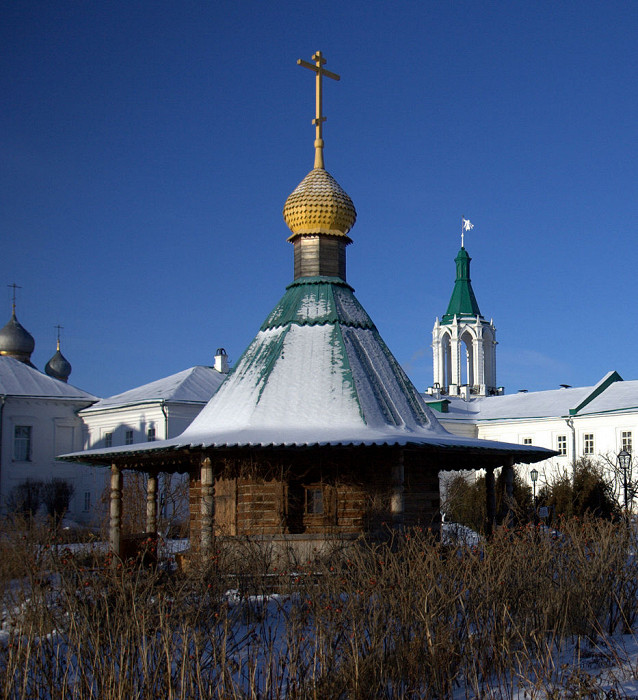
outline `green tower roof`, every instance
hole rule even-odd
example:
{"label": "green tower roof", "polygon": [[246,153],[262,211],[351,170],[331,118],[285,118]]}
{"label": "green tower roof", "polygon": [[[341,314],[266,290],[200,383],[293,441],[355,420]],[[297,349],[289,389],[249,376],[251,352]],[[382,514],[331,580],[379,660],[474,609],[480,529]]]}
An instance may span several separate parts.
{"label": "green tower roof", "polygon": [[451,323],[455,316],[462,317],[482,317],[471,283],[470,276],[470,266],[471,258],[463,246],[459,252],[455,259],[456,267],[456,278],[453,291],[446,314],[442,318],[442,323]]}

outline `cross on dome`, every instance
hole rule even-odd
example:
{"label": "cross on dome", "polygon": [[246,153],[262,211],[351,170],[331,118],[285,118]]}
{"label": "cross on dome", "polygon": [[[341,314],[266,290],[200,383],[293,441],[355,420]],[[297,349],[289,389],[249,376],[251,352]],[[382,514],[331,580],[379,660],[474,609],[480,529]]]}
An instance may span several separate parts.
{"label": "cross on dome", "polygon": [[53,327],[56,329],[57,333],[57,349],[59,352],[60,348],[60,331],[64,328],[59,324],[58,324]]}
{"label": "cross on dome", "polygon": [[316,76],[316,115],[312,122],[316,127],[315,148],[315,168],[324,169],[323,152],[324,142],[322,138],[322,123],[327,119],[322,113],[322,77],[325,76],[337,81],[340,81],[340,76],[323,68],[326,60],[323,56],[321,51],[317,51],[312,57],[315,65],[302,59],[297,59],[297,64],[307,68],[315,72]]}
{"label": "cross on dome", "polygon": [[7,285],[10,288],[12,288],[12,305],[13,313],[15,313],[16,307],[16,291],[17,289],[21,289],[22,287],[18,285],[14,282],[14,283]]}

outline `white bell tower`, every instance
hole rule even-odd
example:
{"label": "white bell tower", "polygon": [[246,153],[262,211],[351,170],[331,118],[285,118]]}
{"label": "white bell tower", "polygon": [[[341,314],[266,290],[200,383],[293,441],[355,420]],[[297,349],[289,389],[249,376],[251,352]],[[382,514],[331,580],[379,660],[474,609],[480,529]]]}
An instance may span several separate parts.
{"label": "white bell tower", "polygon": [[428,393],[435,395],[439,394],[462,397],[495,395],[504,393],[502,387],[497,387],[496,378],[496,330],[492,321],[486,321],[481,314],[472,287],[470,277],[470,257],[463,245],[455,259],[456,267],[456,278],[453,293],[446,313],[441,319],[437,318],[433,330],[433,369],[434,385],[428,389]]}

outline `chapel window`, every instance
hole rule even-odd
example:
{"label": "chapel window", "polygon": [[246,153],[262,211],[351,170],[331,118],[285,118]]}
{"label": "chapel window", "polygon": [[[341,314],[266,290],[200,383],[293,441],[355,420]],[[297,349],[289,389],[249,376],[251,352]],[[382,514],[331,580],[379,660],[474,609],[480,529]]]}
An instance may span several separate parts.
{"label": "chapel window", "polygon": [[134,438],[134,434],[133,430],[128,429],[130,430],[126,430],[125,435],[125,444],[128,445],[134,444],[133,443]]}
{"label": "chapel window", "polygon": [[322,515],[324,512],[323,491],[321,487],[307,487],[305,490],[305,513],[311,515]]}
{"label": "chapel window", "polygon": [[583,454],[588,455],[594,455],[594,434],[590,433],[586,433],[583,437],[584,442],[583,447]]}
{"label": "chapel window", "polygon": [[31,461],[32,455],[32,426],[22,426],[16,425],[14,431],[14,460],[19,461]]}
{"label": "chapel window", "polygon": [[632,451],[632,431],[621,431],[621,450],[631,453]]}

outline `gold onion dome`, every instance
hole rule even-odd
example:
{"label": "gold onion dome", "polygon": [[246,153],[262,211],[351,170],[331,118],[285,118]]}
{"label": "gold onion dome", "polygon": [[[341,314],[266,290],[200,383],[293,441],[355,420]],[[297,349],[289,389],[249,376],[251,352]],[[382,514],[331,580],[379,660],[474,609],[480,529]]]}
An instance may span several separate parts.
{"label": "gold onion dome", "polygon": [[346,237],[356,220],[356,211],[351,199],[331,175],[324,168],[314,168],[300,183],[287,199],[283,212],[284,219],[292,234],[288,240],[292,240],[301,234],[325,234]]}

